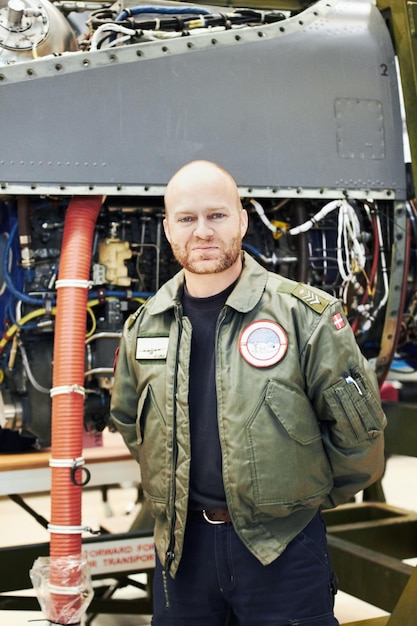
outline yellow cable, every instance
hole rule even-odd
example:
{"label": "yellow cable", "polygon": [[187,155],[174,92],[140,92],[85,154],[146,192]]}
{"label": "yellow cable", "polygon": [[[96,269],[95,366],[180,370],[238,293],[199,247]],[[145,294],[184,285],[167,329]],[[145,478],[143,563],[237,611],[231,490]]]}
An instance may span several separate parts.
{"label": "yellow cable", "polygon": [[87,306],[87,311],[89,314],[92,321],[92,326],[90,330],[86,333],[86,338],[88,338],[92,336],[96,330],[97,326],[97,322],[96,317],[89,303]]}
{"label": "yellow cable", "polygon": [[[0,342],[0,351],[13,337],[19,329],[32,320],[37,317],[39,317],[47,313],[46,308],[39,308],[29,313],[24,316],[19,320],[18,324],[14,324],[6,330]],[[52,307],[51,311],[52,315],[56,315],[56,307]]]}

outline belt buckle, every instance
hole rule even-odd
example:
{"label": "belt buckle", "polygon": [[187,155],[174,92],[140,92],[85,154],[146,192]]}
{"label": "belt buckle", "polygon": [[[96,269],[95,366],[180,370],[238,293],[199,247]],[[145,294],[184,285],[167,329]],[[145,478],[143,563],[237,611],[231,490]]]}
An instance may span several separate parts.
{"label": "belt buckle", "polygon": [[205,521],[206,521],[210,524],[214,525],[225,524],[226,522],[222,520],[210,520],[207,515],[206,510],[202,510],[202,514]]}

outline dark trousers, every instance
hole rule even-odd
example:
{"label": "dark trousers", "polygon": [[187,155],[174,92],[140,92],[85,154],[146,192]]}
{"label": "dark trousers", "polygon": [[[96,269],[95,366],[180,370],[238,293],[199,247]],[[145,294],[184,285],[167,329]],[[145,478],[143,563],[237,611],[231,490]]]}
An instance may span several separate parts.
{"label": "dark trousers", "polygon": [[320,512],[287,547],[283,554],[269,565],[263,566],[245,547],[234,531],[232,524],[212,525],[193,515],[187,523],[183,556],[175,580],[168,575],[166,593],[164,589],[161,565],[157,559],[154,584],[154,614],[152,624],[158,626],[336,626],[338,622],[333,613],[335,585],[327,550],[326,530]]}

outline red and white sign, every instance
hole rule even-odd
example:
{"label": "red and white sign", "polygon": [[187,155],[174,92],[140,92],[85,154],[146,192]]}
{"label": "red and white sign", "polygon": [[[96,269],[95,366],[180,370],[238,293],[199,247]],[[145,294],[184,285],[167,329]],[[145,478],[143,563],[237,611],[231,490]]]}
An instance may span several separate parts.
{"label": "red and white sign", "polygon": [[83,551],[82,556],[88,563],[92,576],[97,575],[136,571],[155,568],[154,542],[152,537],[131,537],[127,534],[126,537],[121,539],[115,540],[97,541],[87,544],[83,544]]}

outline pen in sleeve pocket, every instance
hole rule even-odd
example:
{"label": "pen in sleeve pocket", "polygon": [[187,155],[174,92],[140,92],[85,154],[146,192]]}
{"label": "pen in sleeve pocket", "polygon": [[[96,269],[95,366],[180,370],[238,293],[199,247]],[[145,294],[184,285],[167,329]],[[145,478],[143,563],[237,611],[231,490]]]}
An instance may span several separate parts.
{"label": "pen in sleeve pocket", "polygon": [[358,384],[353,378],[351,375],[347,374],[345,374],[344,377],[347,384],[353,384],[356,388],[359,394],[362,396],[363,394]]}

